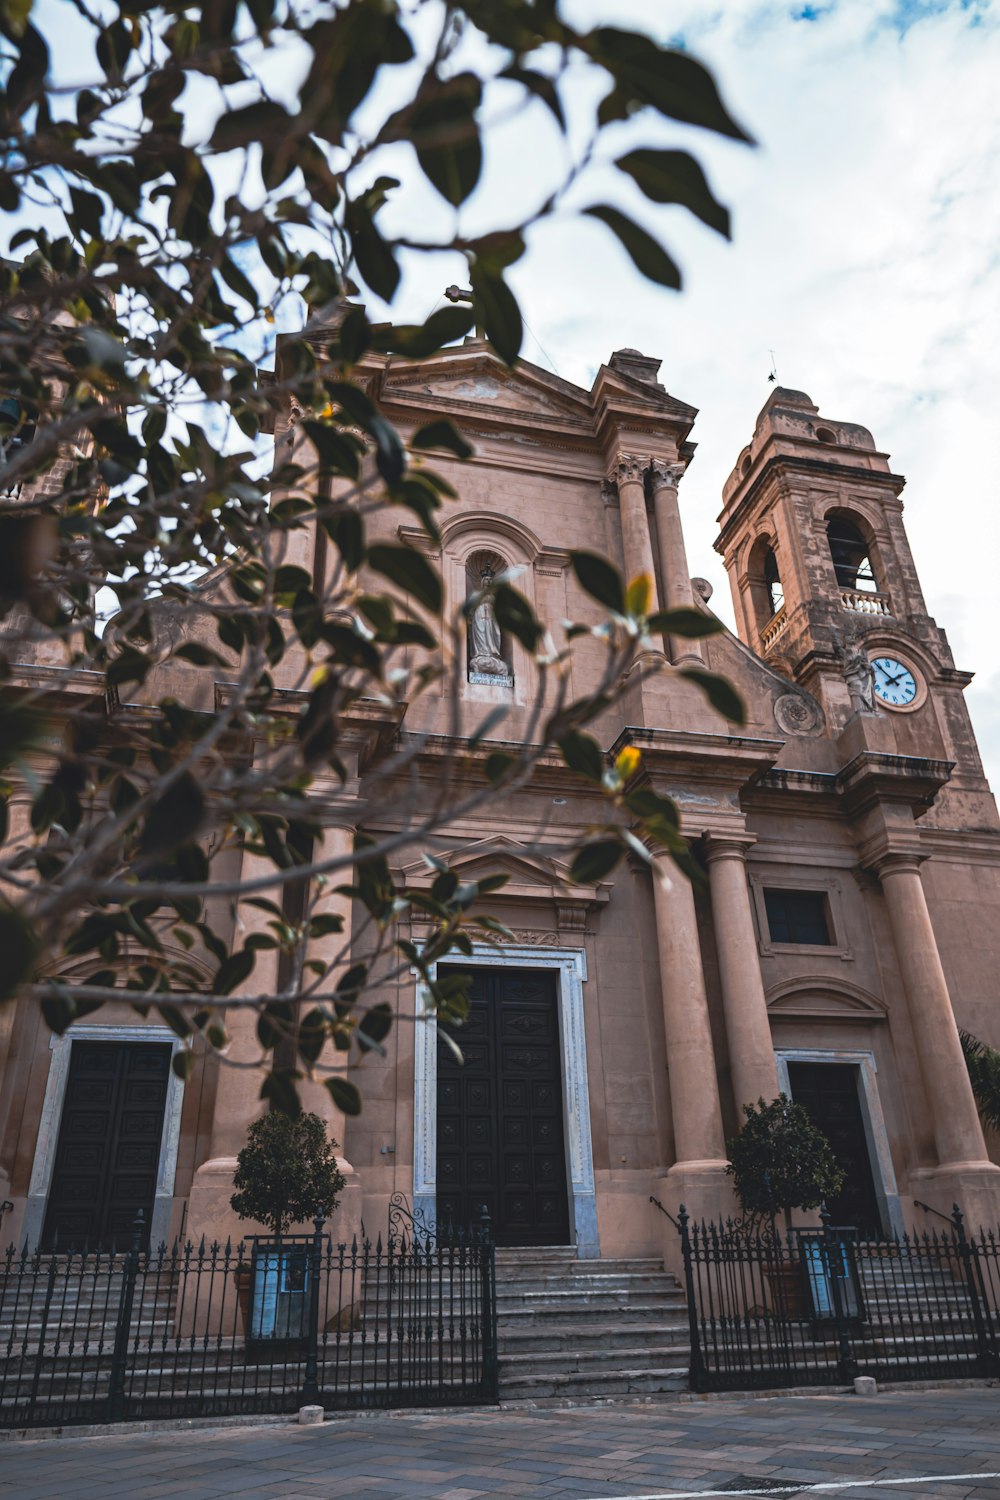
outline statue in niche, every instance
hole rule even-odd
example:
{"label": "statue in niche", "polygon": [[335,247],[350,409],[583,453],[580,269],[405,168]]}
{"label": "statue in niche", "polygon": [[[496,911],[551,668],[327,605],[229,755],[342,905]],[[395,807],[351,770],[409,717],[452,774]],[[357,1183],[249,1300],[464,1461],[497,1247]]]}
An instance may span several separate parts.
{"label": "statue in niche", "polygon": [[497,573],[497,563],[504,564],[494,554],[473,559],[470,571],[477,600],[470,610],[468,622],[469,654],[469,674],[510,679],[510,669],[502,654],[502,633],[495,614],[493,587]]}
{"label": "statue in niche", "polygon": [[839,652],[845,682],[847,686],[853,713],[873,713],[877,712],[874,700],[872,668],[866,652],[858,640],[852,639],[842,645]]}

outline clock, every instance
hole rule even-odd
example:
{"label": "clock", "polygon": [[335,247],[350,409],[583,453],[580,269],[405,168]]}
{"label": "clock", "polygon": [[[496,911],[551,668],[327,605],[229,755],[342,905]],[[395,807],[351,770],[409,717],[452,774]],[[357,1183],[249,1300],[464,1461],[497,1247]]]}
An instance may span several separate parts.
{"label": "clock", "polygon": [[904,708],[913,705],[918,695],[918,684],[913,671],[897,659],[890,656],[879,656],[872,659],[873,684],[874,694],[882,704],[895,708]]}

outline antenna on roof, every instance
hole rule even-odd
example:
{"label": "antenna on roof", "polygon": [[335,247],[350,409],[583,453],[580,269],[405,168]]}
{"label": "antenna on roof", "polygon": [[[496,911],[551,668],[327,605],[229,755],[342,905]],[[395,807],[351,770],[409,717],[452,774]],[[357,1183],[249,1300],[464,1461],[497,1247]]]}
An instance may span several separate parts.
{"label": "antenna on roof", "polygon": [[776,384],[778,380],[778,373],[776,368],[774,351],[770,349],[771,365],[771,370],[767,378],[769,383]]}

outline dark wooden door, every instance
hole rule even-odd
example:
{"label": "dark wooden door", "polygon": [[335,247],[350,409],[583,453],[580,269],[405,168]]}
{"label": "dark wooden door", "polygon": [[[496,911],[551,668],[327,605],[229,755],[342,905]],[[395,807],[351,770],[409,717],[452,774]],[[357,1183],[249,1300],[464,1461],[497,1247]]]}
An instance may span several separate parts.
{"label": "dark wooden door", "polygon": [[804,1107],[813,1122],[827,1138],[838,1162],[848,1175],[841,1193],[827,1204],[835,1225],[852,1225],[869,1234],[881,1234],[882,1226],[858,1091],[857,1067],[847,1064],[789,1063],[789,1079],[793,1100]]}
{"label": "dark wooden door", "polygon": [[141,1208],[148,1229],[154,1202],[172,1049],[170,1043],[122,1043],[81,1041],[73,1043],[52,1181],[47,1206],[43,1243],[48,1247],[126,1248],[131,1241],[133,1222]]}
{"label": "dark wooden door", "polygon": [[555,974],[544,969],[471,970],[470,1013],[466,1024],[452,1032],[462,1050],[465,1062],[460,1065],[443,1039],[438,1042],[437,1157],[437,1209],[439,1220],[461,1226],[478,1223],[484,1203],[489,1211],[498,1245],[560,1245],[569,1243],[568,1185],[564,1138],[561,1056]]}

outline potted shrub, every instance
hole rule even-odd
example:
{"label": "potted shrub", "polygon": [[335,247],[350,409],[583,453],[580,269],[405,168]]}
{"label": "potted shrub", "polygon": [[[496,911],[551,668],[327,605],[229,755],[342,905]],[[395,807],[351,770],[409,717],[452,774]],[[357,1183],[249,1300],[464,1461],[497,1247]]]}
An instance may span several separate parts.
{"label": "potted shrub", "polygon": [[[325,1124],[317,1114],[305,1113],[292,1117],[272,1109],[250,1125],[247,1142],[238,1155],[231,1206],[241,1219],[254,1221],[269,1230],[274,1239],[256,1238],[251,1263],[249,1335],[255,1339],[294,1338],[305,1334],[308,1290],[308,1247],[301,1243],[282,1243],[293,1224],[332,1213],[346,1181],[336,1162],[336,1143],[327,1136]],[[236,1270],[237,1293],[239,1297],[241,1264]]]}
{"label": "potted shrub", "polygon": [[790,1317],[800,1316],[805,1311],[805,1287],[800,1263],[794,1257],[782,1263],[775,1227],[776,1216],[781,1212],[787,1237],[793,1208],[814,1209],[841,1190],[845,1177],[824,1134],[812,1123],[805,1109],[782,1094],[768,1105],[761,1097],[757,1105],[744,1105],[745,1122],[739,1136],[727,1142],[730,1175],[750,1230],[760,1230],[763,1221],[769,1223],[776,1261],[769,1272],[774,1299]]}

